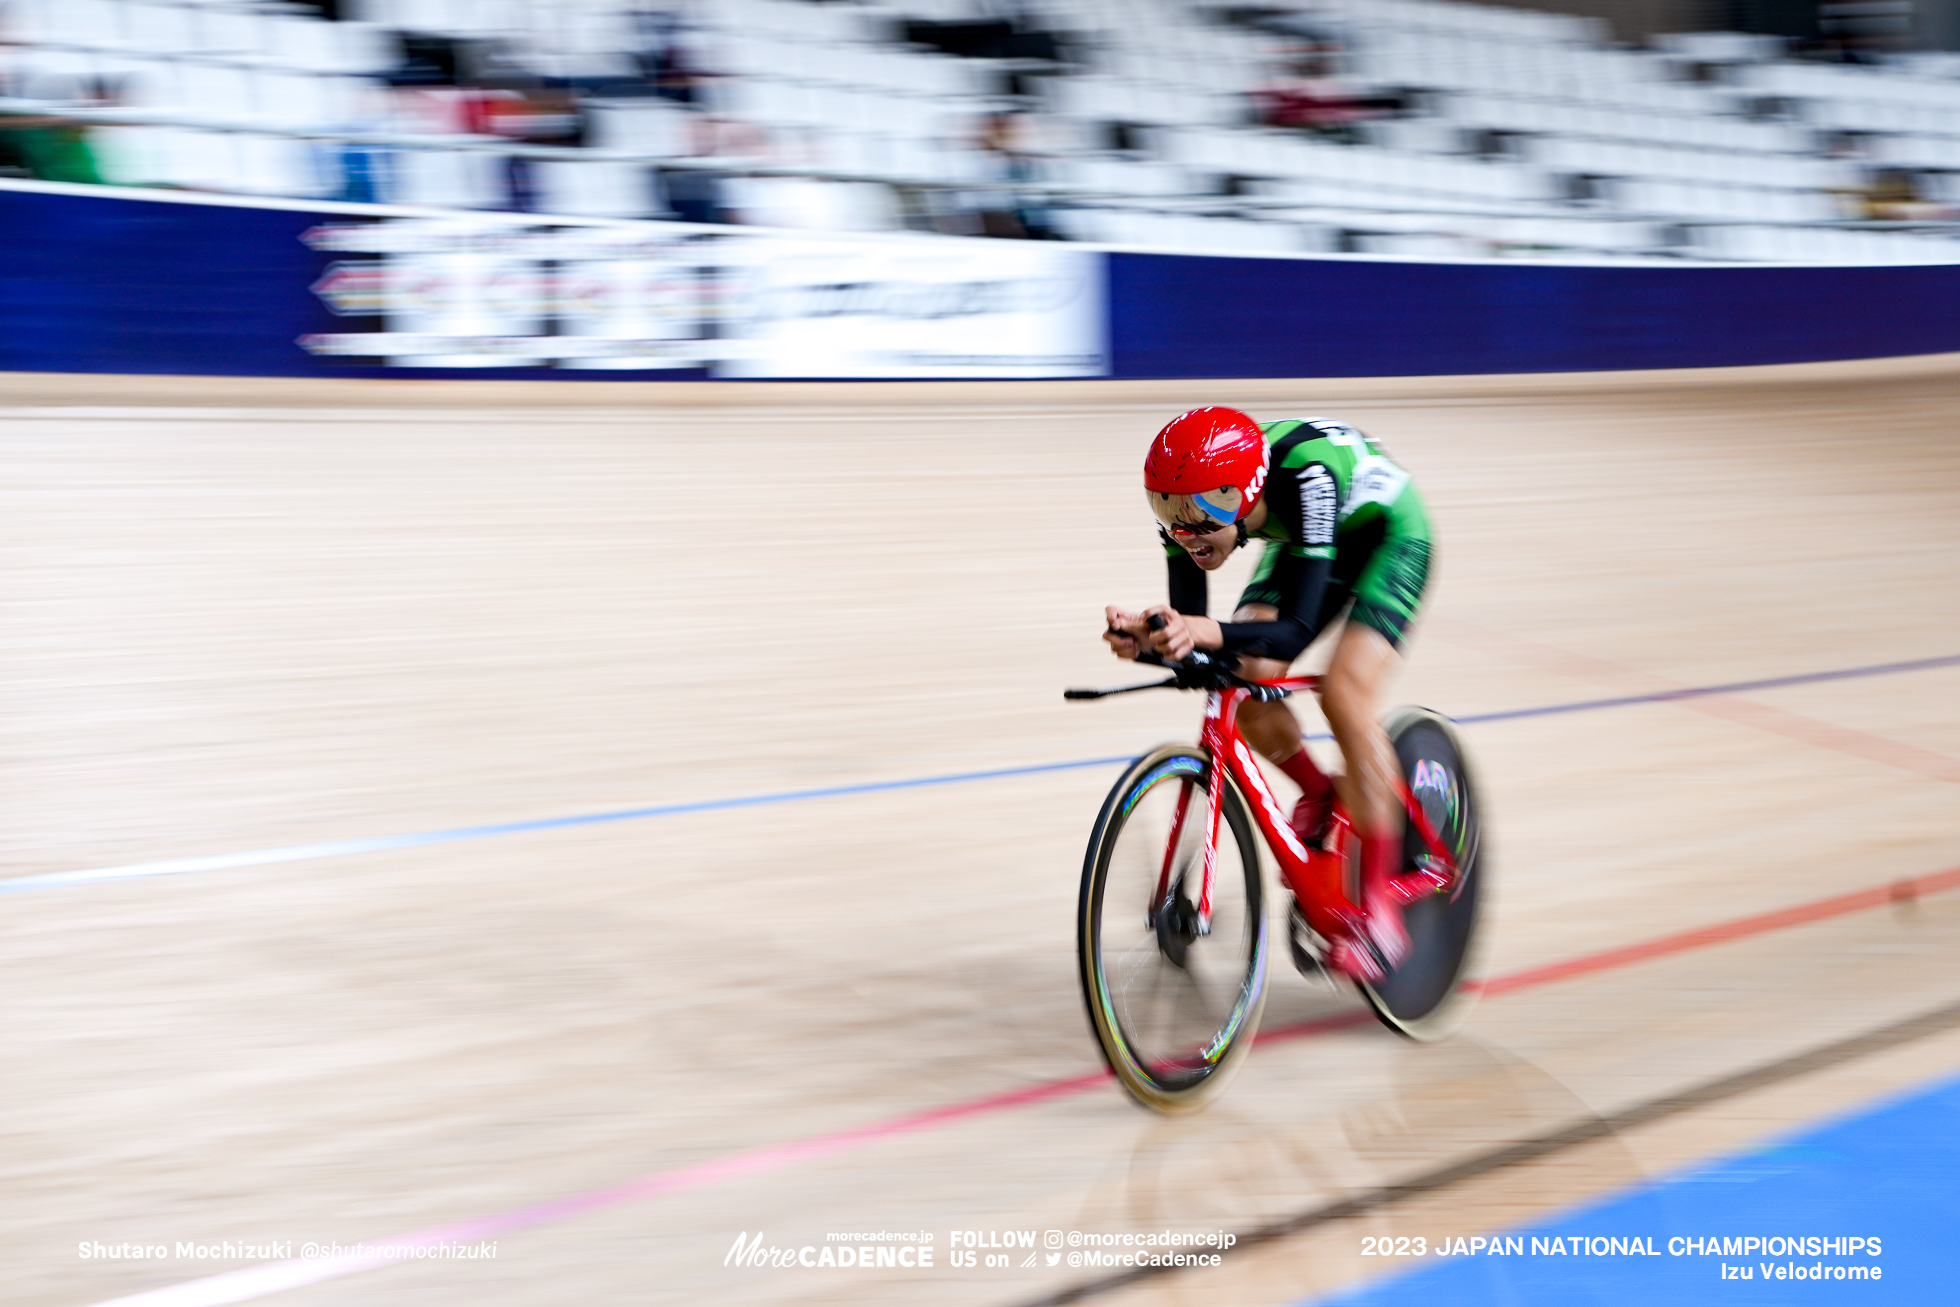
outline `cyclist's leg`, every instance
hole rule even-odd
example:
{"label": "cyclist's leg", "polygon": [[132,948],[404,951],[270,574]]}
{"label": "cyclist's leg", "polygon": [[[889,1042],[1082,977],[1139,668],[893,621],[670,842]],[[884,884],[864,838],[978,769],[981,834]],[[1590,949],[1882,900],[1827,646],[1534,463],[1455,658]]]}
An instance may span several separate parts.
{"label": "cyclist's leg", "polygon": [[[1303,745],[1302,729],[1286,702],[1282,700],[1269,703],[1247,701],[1240,706],[1238,724],[1249,743],[1264,756],[1276,762],[1290,756]],[[1276,659],[1242,656],[1239,661],[1239,672],[1249,679],[1269,680],[1287,676],[1289,665]],[[1278,610],[1273,604],[1240,604],[1230,619],[1235,622],[1263,622],[1277,620]]]}
{"label": "cyclist's leg", "polygon": [[[1302,796],[1294,811],[1292,825],[1303,841],[1311,841],[1319,837],[1332,804],[1335,782],[1318,768],[1304,742],[1302,728],[1288,703],[1282,700],[1265,703],[1248,700],[1240,705],[1237,721],[1242,734],[1257,752],[1271,760],[1301,789]],[[1291,666],[1282,660],[1245,656],[1239,660],[1240,673],[1250,679],[1271,680],[1287,676]],[[1257,622],[1277,620],[1278,608],[1272,604],[1244,603],[1233,614],[1232,621]]]}
{"label": "cyclist's leg", "polygon": [[1388,880],[1400,870],[1403,819],[1397,760],[1377,717],[1382,689],[1401,663],[1400,646],[1418,607],[1427,579],[1429,548],[1425,523],[1417,513],[1410,522],[1421,534],[1391,534],[1373,552],[1355,583],[1355,603],[1323,681],[1322,705],[1348,765],[1344,795],[1362,841],[1362,895],[1375,945],[1392,966],[1405,956],[1410,945],[1399,907],[1388,888]]}
{"label": "cyclist's leg", "polygon": [[[1301,727],[1290,706],[1284,700],[1270,703],[1244,702],[1239,709],[1239,727],[1253,747],[1273,762],[1301,789],[1302,797],[1295,807],[1292,824],[1303,841],[1312,842],[1321,835],[1333,803],[1334,782],[1322,772],[1305,746]],[[1280,603],[1297,579],[1291,570],[1301,565],[1278,545],[1268,543],[1239,601],[1233,621],[1276,621]],[[1240,672],[1253,679],[1269,680],[1287,676],[1290,664],[1273,658],[1241,657]],[[1346,599],[1345,584],[1330,585],[1319,624],[1323,627]]]}
{"label": "cyclist's leg", "polygon": [[1381,693],[1402,662],[1398,649],[1379,630],[1360,624],[1352,613],[1338,640],[1322,682],[1321,705],[1348,767],[1342,795],[1361,835],[1400,836],[1403,812],[1396,790],[1397,769],[1394,754],[1377,716]]}
{"label": "cyclist's leg", "polygon": [[[1273,761],[1299,789],[1299,801],[1293,805],[1292,826],[1302,845],[1313,845],[1327,833],[1327,819],[1335,804],[1335,782],[1316,763],[1299,728],[1299,719],[1285,700],[1265,704],[1249,700],[1239,704],[1239,729],[1253,748]],[[1239,658],[1239,672],[1253,680],[1278,680],[1291,666],[1275,658]],[[1279,611],[1270,605],[1244,604],[1233,615],[1233,621],[1272,621]]]}

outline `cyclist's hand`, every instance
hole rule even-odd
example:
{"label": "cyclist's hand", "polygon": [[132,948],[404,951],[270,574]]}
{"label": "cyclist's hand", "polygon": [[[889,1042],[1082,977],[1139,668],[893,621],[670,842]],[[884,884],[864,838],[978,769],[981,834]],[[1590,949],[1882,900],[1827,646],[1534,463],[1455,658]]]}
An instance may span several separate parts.
{"label": "cyclist's hand", "polygon": [[1145,617],[1110,606],[1105,609],[1106,627],[1103,638],[1118,658],[1135,661],[1141,649],[1140,637],[1146,632]]}
{"label": "cyclist's hand", "polygon": [[1183,615],[1166,605],[1156,605],[1146,610],[1144,619],[1162,618],[1162,626],[1147,633],[1152,649],[1174,662],[1187,656],[1196,648],[1195,638]]}

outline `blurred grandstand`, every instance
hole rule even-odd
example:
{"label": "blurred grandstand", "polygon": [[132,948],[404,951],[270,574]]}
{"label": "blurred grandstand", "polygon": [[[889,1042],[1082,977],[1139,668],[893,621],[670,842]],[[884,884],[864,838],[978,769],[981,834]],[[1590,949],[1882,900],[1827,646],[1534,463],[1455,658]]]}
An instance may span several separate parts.
{"label": "blurred grandstand", "polygon": [[1847,263],[1954,262],[1960,244],[1960,55],[1906,51],[1884,33],[1895,4],[1822,6],[1877,16],[1821,39],[1690,31],[1623,45],[1599,18],[1427,0],[1346,0],[1235,6],[1176,0],[1044,0],[1004,7],[977,0],[823,3],[802,0],[7,0],[0,171],[12,177],[305,199],[834,230],[910,229],[1228,253],[1352,253],[1436,257],[1578,257],[1608,261],[1783,260]]}

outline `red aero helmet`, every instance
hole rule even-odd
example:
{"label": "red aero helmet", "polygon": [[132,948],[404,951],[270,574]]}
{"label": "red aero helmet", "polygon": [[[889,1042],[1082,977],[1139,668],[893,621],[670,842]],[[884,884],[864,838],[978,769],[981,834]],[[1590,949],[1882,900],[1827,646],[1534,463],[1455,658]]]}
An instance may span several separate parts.
{"label": "red aero helmet", "polygon": [[1232,525],[1250,512],[1262,491],[1270,455],[1262,428],[1244,412],[1222,407],[1204,407],[1187,412],[1164,426],[1152,441],[1145,461],[1145,482],[1154,513],[1168,526],[1183,525],[1193,509],[1222,525]]}

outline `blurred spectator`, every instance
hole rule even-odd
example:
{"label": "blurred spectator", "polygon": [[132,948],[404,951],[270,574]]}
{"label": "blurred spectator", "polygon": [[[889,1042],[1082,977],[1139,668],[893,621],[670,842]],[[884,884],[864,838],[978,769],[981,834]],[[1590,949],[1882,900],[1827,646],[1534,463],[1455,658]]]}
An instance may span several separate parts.
{"label": "blurred spectator", "polygon": [[[660,179],[669,207],[680,221],[698,223],[740,222],[745,220],[725,174],[708,168],[671,168],[663,171]],[[688,156],[695,159],[727,158],[734,161],[763,160],[770,156],[770,142],[766,133],[754,124],[699,112],[689,118]]]}
{"label": "blurred spectator", "polygon": [[392,174],[390,152],[383,148],[349,144],[339,150],[341,181],[339,199],[354,203],[384,203],[392,197]]}
{"label": "blurred spectator", "polygon": [[1302,129],[1352,143],[1359,140],[1359,123],[1374,115],[1372,106],[1352,93],[1337,77],[1339,46],[1319,43],[1296,50],[1269,84],[1253,93],[1259,121],[1269,126]]}
{"label": "blurred spectator", "polygon": [[721,204],[721,178],[710,172],[694,170],[668,169],[661,173],[661,183],[670,209],[677,220],[690,223],[711,224],[731,221],[730,217]]}
{"label": "blurred spectator", "polygon": [[[0,114],[0,175],[46,181],[98,184],[103,180],[90,145],[87,126],[54,113]],[[0,75],[0,93],[26,99],[88,107],[113,106],[118,97],[114,85],[96,78],[43,72],[24,77],[10,59]]]}
{"label": "blurred spectator", "polygon": [[400,50],[400,62],[387,79],[396,86],[456,86],[469,79],[459,76],[466,64],[461,40],[447,36],[402,32],[397,34]]}
{"label": "blurred spectator", "polygon": [[1920,176],[1913,169],[1897,167],[1881,167],[1873,170],[1862,194],[1862,217],[1877,221],[1929,221],[1950,219],[1955,213],[1948,207],[1930,200],[1922,193]]}
{"label": "blurred spectator", "polygon": [[[560,88],[519,95],[504,95],[481,101],[485,109],[481,126],[490,134],[537,145],[576,147],[584,144],[584,120],[571,93]],[[505,157],[505,174],[509,209],[520,212],[535,212],[540,209],[536,161],[531,156],[513,153]]]}
{"label": "blurred spectator", "polygon": [[983,117],[976,140],[983,180],[1008,183],[1007,189],[980,192],[972,198],[978,221],[978,234],[993,237],[1047,239],[1054,237],[1044,209],[1031,205],[1029,195],[1022,187],[1040,181],[1038,160],[1027,150],[1028,115],[1021,112],[996,112]]}
{"label": "blurred spectator", "polygon": [[97,184],[102,181],[83,126],[53,115],[0,114],[0,175],[46,181]]}
{"label": "blurred spectator", "polygon": [[639,44],[631,53],[643,85],[658,96],[688,105],[698,104],[701,98],[699,64],[689,30],[675,10],[664,6],[641,3],[630,11],[632,26]]}
{"label": "blurred spectator", "polygon": [[1887,56],[1911,47],[1913,34],[1913,5],[1895,0],[1829,0],[1816,5],[1818,39],[1812,44],[1799,45],[1801,51],[1813,57],[1848,63],[1880,64]]}
{"label": "blurred spectator", "polygon": [[541,88],[518,94],[504,92],[478,98],[473,102],[481,106],[481,118],[471,126],[483,133],[534,144],[567,147],[583,146],[585,139],[585,121],[579,103],[567,88]]}

